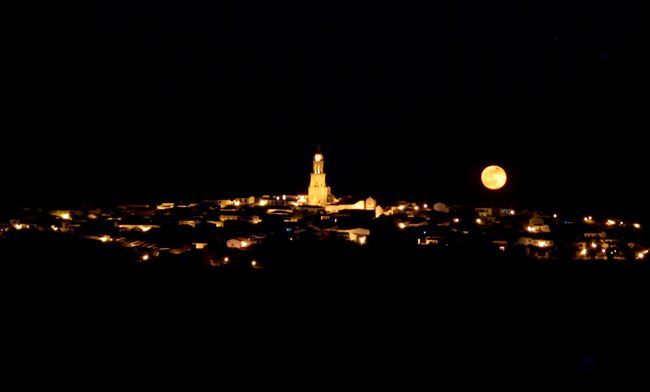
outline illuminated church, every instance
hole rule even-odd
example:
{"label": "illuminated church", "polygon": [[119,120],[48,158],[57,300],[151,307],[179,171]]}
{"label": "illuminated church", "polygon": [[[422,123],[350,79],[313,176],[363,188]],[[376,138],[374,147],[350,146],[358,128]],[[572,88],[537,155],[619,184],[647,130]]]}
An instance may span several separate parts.
{"label": "illuminated church", "polygon": [[324,157],[318,145],[313,161],[313,170],[311,174],[307,198],[307,204],[314,206],[320,206],[325,208],[328,213],[336,213],[345,210],[367,210],[374,211],[377,217],[383,214],[383,210],[373,198],[369,197],[364,200],[360,200],[355,203],[350,203],[348,198],[338,199],[331,193],[331,189],[326,182],[326,174],[324,170]]}
{"label": "illuminated church", "polygon": [[320,206],[324,206],[334,201],[335,199],[331,193],[331,189],[326,183],[326,174],[324,171],[324,158],[318,145],[313,161],[313,171],[311,174],[307,200],[309,205]]}

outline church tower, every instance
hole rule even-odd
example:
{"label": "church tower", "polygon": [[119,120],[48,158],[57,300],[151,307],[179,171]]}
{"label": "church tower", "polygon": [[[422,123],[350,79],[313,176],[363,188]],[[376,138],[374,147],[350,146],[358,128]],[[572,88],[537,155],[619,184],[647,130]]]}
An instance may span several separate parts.
{"label": "church tower", "polygon": [[330,189],[326,184],[326,175],[324,171],[324,158],[318,145],[313,161],[313,171],[311,174],[310,184],[308,190],[308,204],[310,205],[325,206],[328,202],[328,197],[330,194]]}

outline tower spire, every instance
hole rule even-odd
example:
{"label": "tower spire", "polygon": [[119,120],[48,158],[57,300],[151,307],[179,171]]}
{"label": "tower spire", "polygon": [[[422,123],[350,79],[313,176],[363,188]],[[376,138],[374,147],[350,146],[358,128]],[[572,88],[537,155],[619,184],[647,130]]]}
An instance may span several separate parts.
{"label": "tower spire", "polygon": [[313,159],[313,170],[311,174],[311,178],[308,193],[308,201],[310,205],[318,205],[323,206],[327,204],[330,193],[330,189],[326,184],[326,175],[324,169],[324,157],[321,151],[320,145],[318,145]]}

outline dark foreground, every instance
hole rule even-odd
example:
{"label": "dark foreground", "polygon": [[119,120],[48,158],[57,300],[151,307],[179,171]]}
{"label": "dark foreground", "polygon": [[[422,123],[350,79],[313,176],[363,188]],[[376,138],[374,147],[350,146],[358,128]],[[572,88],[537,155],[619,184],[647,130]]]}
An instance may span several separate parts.
{"label": "dark foreground", "polygon": [[643,264],[615,263],[540,262],[466,254],[436,255],[377,248],[359,253],[323,251],[286,256],[287,260],[306,260],[303,264],[264,270],[238,269],[211,269],[183,264],[136,265],[124,261],[118,250],[108,250],[90,241],[4,241],[0,248],[5,372],[26,387],[33,383],[86,387],[107,386],[124,387],[161,386],[186,389],[192,386],[292,386],[310,390],[315,386],[348,387],[393,387],[408,388],[438,386],[547,386],[619,387],[646,384],[650,362],[647,321],[649,267]]}

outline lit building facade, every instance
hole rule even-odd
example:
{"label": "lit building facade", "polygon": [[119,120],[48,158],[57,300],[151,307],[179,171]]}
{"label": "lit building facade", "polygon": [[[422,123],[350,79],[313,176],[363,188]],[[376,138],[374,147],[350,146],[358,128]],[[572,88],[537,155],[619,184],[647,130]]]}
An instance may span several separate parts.
{"label": "lit building facade", "polygon": [[308,190],[308,196],[307,200],[309,205],[319,206],[323,206],[327,205],[331,197],[331,192],[330,187],[327,186],[326,181],[326,174],[324,171],[324,158],[319,146],[314,156],[313,163],[313,172],[311,173],[310,184]]}

